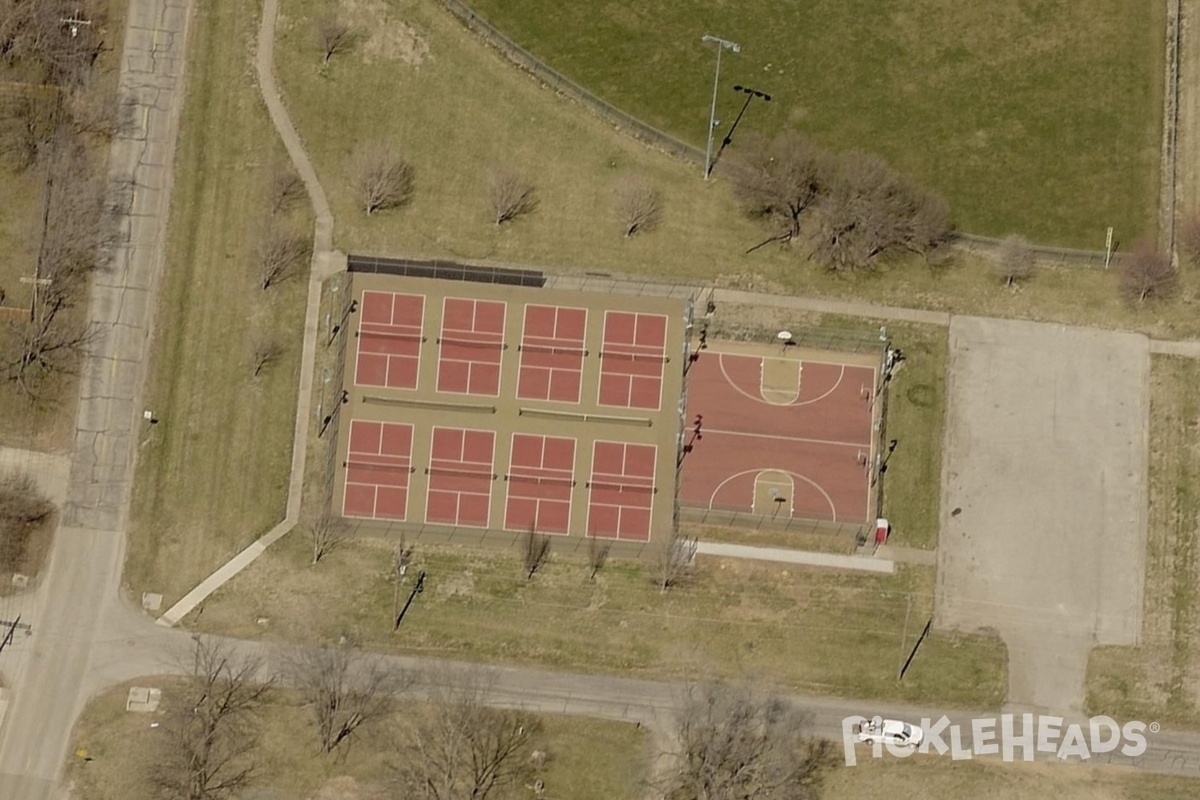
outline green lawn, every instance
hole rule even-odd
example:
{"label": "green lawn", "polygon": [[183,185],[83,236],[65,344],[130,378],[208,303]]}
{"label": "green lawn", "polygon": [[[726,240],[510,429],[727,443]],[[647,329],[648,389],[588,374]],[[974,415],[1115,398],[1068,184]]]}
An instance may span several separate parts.
{"label": "green lawn", "polygon": [[1101,249],[1105,225],[1113,225],[1124,242],[1155,231],[1161,135],[1165,4],[1138,0],[1045,0],[996,4],[923,0],[743,0],[647,0],[634,4],[545,0],[470,0],[476,11],[559,71],[631,114],[703,148],[713,82],[716,46],[699,41],[706,32],[739,42],[743,50],[723,56],[718,108],[718,144],[743,101],[731,88],[740,83],[773,95],[771,103],[753,102],[737,133],[802,130],[832,148],[874,150],[944,194],[961,229],[995,236],[1017,230],[1040,242]]}
{"label": "green lawn", "polygon": [[[935,269],[911,258],[894,258],[868,274],[833,275],[806,259],[803,246],[772,246],[745,252],[763,239],[764,230],[741,214],[726,181],[703,182],[694,164],[669,157],[642,144],[573,103],[544,88],[459,24],[436,0],[399,0],[390,4],[366,2],[342,8],[330,0],[283,0],[276,53],[278,74],[287,105],[329,195],[335,213],[337,246],[348,252],[471,260],[548,268],[553,271],[604,271],[664,280],[683,280],[777,293],[842,298],[963,313],[1135,329],[1162,336],[1200,335],[1200,321],[1183,300],[1131,309],[1119,299],[1115,270],[1044,270],[1016,292],[1002,287],[984,259],[964,252]],[[416,168],[416,191],[409,207],[367,217],[356,208],[352,188],[354,154],[364,143],[389,140]],[[486,170],[490,164],[507,164],[531,178],[540,201],[533,215],[499,228],[489,220],[485,197]],[[613,210],[614,189],[630,173],[642,176],[662,192],[664,219],[658,230],[624,239]],[[323,66],[313,35],[315,21],[335,7],[361,34],[355,47]],[[1156,208],[1155,190],[1115,189],[1110,175],[1103,188],[1067,187],[1080,197],[1118,203],[1137,195],[1135,205],[1148,221]],[[1039,174],[1033,198],[1018,197],[1018,206],[1044,222],[1075,207],[1055,200],[1053,210],[1037,204],[1055,194],[1057,182]],[[1044,148],[1046,163],[1055,168],[1077,163],[1055,147]],[[1184,275],[1184,298],[1198,297],[1200,273]],[[1106,115],[1113,126],[1131,121],[1135,115]],[[977,197],[989,203],[997,193],[982,185]],[[937,148],[923,148],[940,165],[947,161]],[[960,4],[952,9],[955,19],[977,6]],[[1118,224],[1118,238],[1126,243],[1134,237]],[[1010,171],[1015,159],[1008,153],[1001,162]],[[1096,221],[1097,237],[1107,223]]]}
{"label": "green lawn", "polygon": [[287,537],[210,598],[186,623],[191,627],[249,638],[263,637],[292,642],[330,642],[345,634],[366,647],[467,660],[538,665],[558,669],[684,679],[755,677],[789,690],[854,697],[900,699],[979,708],[999,708],[1006,686],[1006,650],[996,637],[934,633],[927,639],[902,684],[895,679],[902,649],[911,647],[932,610],[933,569],[904,566],[891,577],[703,557],[688,585],[662,594],[653,583],[650,565],[620,559],[608,564],[592,582],[584,559],[552,553],[551,562],[530,581],[524,579],[517,551],[420,544],[398,598],[407,598],[415,572],[427,570],[427,582],[396,636],[390,631],[396,593],[388,577],[392,542],[363,537],[334,552],[314,568],[303,533]]}
{"label": "green lawn", "polygon": [[1195,684],[1200,672],[1200,653],[1197,649],[1197,621],[1200,617],[1200,564],[1196,548],[1200,531],[1200,427],[1200,362],[1183,358],[1154,356],[1151,371],[1149,505],[1142,641],[1138,648],[1106,647],[1092,651],[1087,682],[1089,711],[1123,718],[1182,723],[1190,727],[1200,727],[1200,699]]}
{"label": "green lawn", "polygon": [[[176,161],[165,280],[162,284],[145,402],[159,417],[139,452],[125,581],[133,592],[162,592],[168,605],[236,552],[283,518],[291,454],[307,275],[297,276],[264,292],[257,284],[254,255],[257,237],[267,221],[265,201],[271,168],[286,158],[268,119],[253,78],[251,56],[259,9],[255,0],[200,7],[192,29],[188,88]],[[282,358],[256,378],[249,359],[257,338],[272,333],[286,347]],[[311,231],[307,209],[299,209],[282,223]]]}
{"label": "green lawn", "polygon": [[[364,727],[349,747],[331,756],[319,755],[311,715],[292,692],[275,691],[261,713],[257,754],[259,769],[249,792],[237,795],[305,800],[332,779],[351,777],[362,787],[385,786],[396,759],[395,742],[403,734],[402,723],[406,715],[424,708],[411,703],[403,706],[395,719]],[[120,686],[92,699],[79,719],[72,739],[72,752],[84,751],[89,761],[72,754],[67,770],[78,800],[126,800],[156,796],[150,778],[154,755],[167,728],[150,726],[165,719],[175,681],[149,678],[136,680],[136,685],[163,688],[163,702],[158,713],[129,713],[124,707],[129,685]],[[646,731],[630,724],[577,717],[544,715],[533,747],[547,752],[546,768],[538,775],[545,783],[547,796],[586,800],[640,800],[651,754]],[[520,789],[497,796],[507,798],[531,796]]]}

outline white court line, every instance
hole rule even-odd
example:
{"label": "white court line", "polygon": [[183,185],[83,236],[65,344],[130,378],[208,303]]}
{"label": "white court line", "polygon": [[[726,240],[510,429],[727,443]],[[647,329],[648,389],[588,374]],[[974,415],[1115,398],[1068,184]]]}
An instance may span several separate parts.
{"label": "white court line", "polygon": [[[845,376],[845,370],[848,365],[840,364],[840,370],[838,379],[832,387],[823,394],[818,397],[808,400],[782,404],[771,402],[762,397],[756,397],[740,387],[729,375],[724,364],[724,353],[717,353],[720,369],[728,384],[740,394],[758,403],[774,407],[800,407],[818,402],[824,399],[834,392],[839,387]],[[744,356],[736,354],[728,354],[734,357],[745,358],[757,358],[760,362],[760,389],[761,383],[762,357]]]}
{"label": "white court line", "polygon": [[701,427],[701,437],[712,434],[749,437],[801,443],[832,445],[842,447],[854,447],[858,448],[867,447],[869,443],[848,442],[776,435],[714,429]]}
{"label": "white court line", "polygon": [[[837,522],[836,508],[831,498],[821,485],[811,479],[792,471],[771,467],[762,467],[743,471],[729,476],[716,487],[710,496],[709,509],[712,511],[716,496],[725,485],[733,480],[752,473],[759,473],[765,471],[783,472],[810,485],[820,493],[829,505],[832,522]],[[752,493],[751,502],[751,510],[754,505]]]}

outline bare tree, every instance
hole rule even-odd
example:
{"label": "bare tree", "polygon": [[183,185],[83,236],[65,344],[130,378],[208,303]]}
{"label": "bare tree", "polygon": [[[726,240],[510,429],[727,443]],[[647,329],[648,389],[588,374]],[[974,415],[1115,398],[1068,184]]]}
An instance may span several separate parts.
{"label": "bare tree", "polygon": [[524,537],[524,544],[523,561],[527,579],[531,579],[534,575],[547,561],[551,548],[551,538],[547,535],[540,532],[539,534],[531,524]]}
{"label": "bare tree", "polygon": [[802,215],[827,189],[831,164],[829,153],[806,137],[794,132],[787,132],[768,140],[762,137],[748,137],[744,147],[729,161],[725,171],[732,181],[735,195],[749,214],[765,220],[776,229],[776,238],[788,241],[799,235]]}
{"label": "bare tree", "polygon": [[178,700],[173,699],[154,779],[168,800],[220,800],[239,794],[251,783],[257,768],[254,750],[257,736],[257,715],[274,683],[273,677],[266,675],[261,660],[254,658],[236,658],[222,645],[196,636],[190,660],[191,675]]}
{"label": "bare tree", "polygon": [[1185,213],[1179,224],[1177,237],[1178,249],[1183,260],[1194,265],[1200,263],[1200,209],[1194,209]]}
{"label": "bare tree", "polygon": [[349,532],[344,520],[326,511],[317,516],[309,525],[310,541],[312,548],[312,565],[316,566],[323,557],[346,541]]}
{"label": "bare tree", "polygon": [[309,243],[304,236],[293,230],[277,226],[270,226],[259,241],[257,249],[258,272],[259,284],[264,291],[295,274],[304,264],[310,249]]}
{"label": "bare tree", "polygon": [[1171,296],[1178,288],[1178,273],[1168,256],[1162,253],[1151,243],[1143,240],[1135,243],[1130,254],[1119,263],[1122,295],[1131,303],[1142,303],[1148,299],[1164,299]]}
{"label": "bare tree", "polygon": [[55,507],[39,488],[31,475],[21,470],[0,474],[0,571],[11,573],[20,569],[26,557],[30,542],[37,533],[53,522]]}
{"label": "bare tree", "polygon": [[401,584],[413,559],[415,546],[407,544],[406,535],[402,532],[399,540],[393,549],[392,557],[393,602],[392,621],[396,620],[400,610],[399,598]]}
{"label": "bare tree", "polygon": [[829,189],[817,206],[817,224],[812,238],[814,257],[832,271],[863,269],[871,266],[880,255],[891,249],[902,248],[925,255],[946,239],[949,232],[949,209],[941,198],[917,185],[910,179],[895,172],[878,156],[857,152],[840,154]]}
{"label": "bare tree", "polygon": [[377,142],[366,146],[361,152],[357,169],[355,189],[359,204],[368,216],[380,211],[402,206],[410,201],[415,189],[415,172],[412,166],[402,158],[386,143]]}
{"label": "bare tree", "polygon": [[276,215],[287,211],[299,204],[305,196],[306,189],[302,179],[294,169],[286,165],[279,165],[272,172],[270,179],[269,192],[268,196],[270,213]]}
{"label": "bare tree", "polygon": [[596,576],[606,563],[611,549],[611,541],[607,540],[602,540],[597,537],[593,536],[588,540],[588,561],[590,569],[589,579],[594,580]]}
{"label": "bare tree", "polygon": [[1032,244],[1024,237],[1018,234],[1008,234],[1001,240],[993,263],[993,267],[996,273],[1007,286],[1013,286],[1033,275],[1035,264],[1035,258]]}
{"label": "bare tree", "polygon": [[[104,24],[103,5],[77,0],[0,0],[0,60],[23,67],[31,71],[36,81],[61,85],[76,85],[84,80],[101,48],[100,31]],[[65,20],[80,20],[79,24],[70,24]]]}
{"label": "bare tree", "polygon": [[10,377],[28,394],[37,395],[39,382],[54,373],[71,372],[96,335],[96,330],[71,311],[85,297],[90,273],[105,264],[118,235],[116,219],[106,201],[106,184],[80,143],[60,129],[53,146],[47,172],[47,199],[37,260],[31,318],[27,323],[9,327],[4,338],[3,357]]}
{"label": "bare tree", "polygon": [[389,716],[394,712],[396,695],[408,688],[412,682],[408,675],[391,668],[380,657],[357,654],[347,646],[334,649],[307,649],[299,656],[292,670],[295,684],[313,714],[321,751],[329,754],[363,727]]}
{"label": "bare tree", "polygon": [[23,171],[33,164],[54,135],[57,123],[57,102],[55,97],[32,90],[13,96],[0,96],[0,156],[13,171]]}
{"label": "bare tree", "polygon": [[654,569],[655,581],[661,591],[665,592],[672,587],[677,585],[684,578],[694,562],[697,544],[695,539],[688,539],[684,534],[674,524],[660,543],[655,559]]}
{"label": "bare tree", "polygon": [[677,718],[676,735],[680,750],[673,754],[676,768],[665,772],[659,783],[664,800],[817,800],[824,773],[834,765],[834,747],[828,740],[809,737],[807,718],[781,700],[758,694],[738,686],[710,685],[689,688]]}
{"label": "bare tree", "polygon": [[316,23],[316,39],[323,53],[323,63],[328,63],[335,54],[342,52],[352,44],[353,38],[350,26],[334,15],[330,14],[323,17]]}
{"label": "bare tree", "polygon": [[497,226],[533,212],[537,206],[534,186],[522,178],[516,171],[503,167],[493,167],[488,169],[487,180],[487,200]]}
{"label": "bare tree", "polygon": [[530,758],[533,738],[540,729],[539,720],[523,711],[492,708],[487,705],[491,684],[477,672],[461,672],[441,676],[434,682],[429,694],[431,710],[410,720],[410,733],[406,756],[398,768],[397,776],[408,797],[424,800],[485,800],[523,782],[532,770]]}
{"label": "bare tree", "polygon": [[257,378],[269,367],[274,364],[283,356],[285,349],[282,342],[271,333],[263,333],[258,336],[252,349],[251,362],[253,369],[253,376]]}
{"label": "bare tree", "polygon": [[659,190],[639,178],[630,176],[623,179],[618,183],[615,194],[615,210],[623,228],[625,237],[631,237],[638,233],[650,232],[660,224],[662,219],[662,196]]}

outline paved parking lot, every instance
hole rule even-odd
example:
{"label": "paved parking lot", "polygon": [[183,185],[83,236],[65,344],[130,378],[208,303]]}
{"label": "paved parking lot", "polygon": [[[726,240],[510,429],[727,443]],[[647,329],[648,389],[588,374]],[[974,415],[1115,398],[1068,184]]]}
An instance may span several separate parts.
{"label": "paved parking lot", "polygon": [[999,630],[1009,648],[1009,705],[1067,712],[1082,710],[1087,654],[1096,644],[1134,644],[1139,633],[1144,569],[1149,392],[1149,346],[1144,336],[1043,324],[956,316],[951,324],[936,625],[950,628]]}

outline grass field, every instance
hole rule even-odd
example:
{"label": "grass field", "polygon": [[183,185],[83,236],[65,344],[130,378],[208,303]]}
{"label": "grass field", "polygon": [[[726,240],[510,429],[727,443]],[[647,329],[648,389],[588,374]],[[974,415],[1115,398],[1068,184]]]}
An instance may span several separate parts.
{"label": "grass field", "polygon": [[1200,363],[1190,359],[1156,356],[1152,359],[1150,427],[1150,495],[1142,644],[1136,648],[1097,648],[1090,658],[1088,680],[1088,708],[1094,713],[1104,713],[1127,719],[1151,719],[1200,727],[1200,696],[1196,687],[1200,674],[1200,653],[1197,649],[1198,622],[1200,618],[1200,564],[1197,546],[1200,534],[1200,410]]}
{"label": "grass field", "polygon": [[1038,241],[1100,249],[1105,225],[1114,225],[1125,240],[1155,232],[1162,111],[1164,4],[1125,0],[1081,4],[1068,0],[998,5],[927,0],[912,1],[756,0],[731,4],[707,0],[649,0],[627,8],[599,2],[472,0],[469,4],[503,31],[563,73],[624,110],[703,148],[712,90],[716,47],[699,41],[706,32],[739,42],[743,51],[723,56],[718,108],[718,145],[744,99],[731,88],[738,83],[772,94],[772,102],[751,104],[737,133],[801,130],[832,148],[876,151],[945,194],[962,229],[994,236],[1017,230]]}
{"label": "grass field", "polygon": [[[756,677],[791,690],[857,697],[882,697],[984,708],[998,708],[1006,689],[1006,651],[997,638],[934,634],[927,640],[902,684],[894,680],[901,648],[910,648],[931,611],[934,571],[926,568],[903,568],[895,576],[877,577],[731,560],[700,559],[697,574],[683,587],[663,594],[654,586],[648,565],[614,560],[591,582],[584,560],[557,556],[531,581],[525,581],[516,551],[420,545],[399,596],[406,599],[416,571],[427,570],[425,589],[407,615],[399,636],[390,632],[396,592],[388,576],[392,542],[363,538],[333,552],[314,569],[304,536],[299,532],[286,538],[218,592],[187,621],[189,626],[238,636],[325,643],[345,634],[367,647],[471,660],[532,664],[561,669],[676,678]],[[909,596],[913,609],[905,635]]]}
{"label": "grass field", "polygon": [[[258,794],[245,793],[238,796],[305,800],[331,779],[350,775],[363,787],[385,784],[395,758],[393,744],[400,729],[399,720],[419,707],[405,706],[396,720],[363,729],[343,758],[319,756],[310,713],[299,705],[299,700],[292,692],[275,692],[261,716],[259,757],[261,766],[253,785]],[[629,724],[583,718],[547,715],[540,718],[542,729],[534,745],[548,754],[546,767],[539,776],[545,781],[547,796],[587,800],[639,800],[651,755],[646,732]],[[163,687],[164,699],[160,711],[150,714],[125,712],[128,684],[108,691],[89,702],[74,731],[72,750],[84,749],[91,761],[73,758],[67,770],[79,800],[123,800],[153,796],[154,786],[147,778],[156,745],[166,728],[151,728],[150,723],[164,720],[173,682],[150,678],[137,681],[137,685]]]}
{"label": "grass field", "polygon": [[[469,259],[547,267],[554,270],[593,270],[626,273],[667,280],[687,280],[778,293],[800,293],[975,314],[1129,328],[1162,335],[1200,334],[1200,321],[1188,306],[1200,295],[1200,275],[1184,275],[1184,301],[1130,310],[1119,299],[1115,272],[1047,269],[1015,293],[999,285],[983,259],[965,253],[938,269],[902,258],[865,275],[833,276],[804,258],[804,249],[773,246],[745,253],[763,239],[763,230],[741,215],[724,180],[704,182],[693,164],[675,160],[643,146],[580,107],[543,88],[462,27],[434,0],[361,0],[340,11],[362,34],[356,48],[323,67],[313,34],[314,20],[335,7],[331,0],[284,0],[278,33],[277,71],[288,106],[333,203],[338,247],[350,252]],[[355,208],[351,188],[353,155],[364,142],[390,140],[416,167],[416,193],[409,207],[367,218]],[[506,163],[534,180],[541,203],[533,215],[500,229],[489,221],[485,198],[485,171],[491,163]],[[643,176],[663,192],[664,221],[658,230],[625,240],[612,211],[613,189],[629,172]],[[1098,198],[1146,197],[1145,218],[1153,217],[1154,191],[1066,190]],[[1038,197],[1053,196],[1059,184],[1040,174],[1035,181]],[[1049,147],[1044,158],[1056,165],[1077,163]],[[1095,223],[1099,247],[1106,223]],[[1118,239],[1128,244],[1133,234],[1118,230]],[[997,191],[980,191],[978,197],[991,201]],[[931,156],[945,162],[937,148],[924,148]],[[975,13],[960,4],[952,14]]]}
{"label": "grass field", "polygon": [[[251,52],[259,5],[252,0],[201,7],[193,25],[188,89],[175,170],[166,275],[161,289],[146,401],[160,419],[140,449],[125,581],[137,596],[143,591],[162,592],[170,604],[231,555],[282,519],[290,461],[306,279],[299,276],[263,292],[256,282],[254,252],[257,234],[266,222],[265,200],[270,169],[285,158],[252,79]],[[282,358],[255,379],[250,361],[254,341],[270,332],[286,347]],[[286,222],[302,230],[312,230],[306,209]]]}
{"label": "grass field", "polygon": [[1200,791],[1200,780],[1142,773],[1130,770],[1063,763],[1004,763],[997,759],[954,761],[949,757],[919,756],[860,761],[855,767],[835,770],[828,779],[824,796],[831,798],[985,798],[989,800],[1142,800],[1192,800]]}

